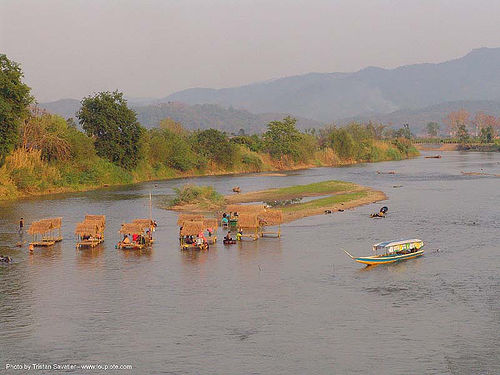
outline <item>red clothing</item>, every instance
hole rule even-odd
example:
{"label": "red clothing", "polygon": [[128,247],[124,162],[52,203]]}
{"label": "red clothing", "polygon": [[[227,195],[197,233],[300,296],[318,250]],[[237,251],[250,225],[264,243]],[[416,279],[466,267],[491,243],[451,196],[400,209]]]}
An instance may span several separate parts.
{"label": "red clothing", "polygon": [[137,242],[137,241],[139,237],[137,234],[133,234],[132,238],[133,242]]}

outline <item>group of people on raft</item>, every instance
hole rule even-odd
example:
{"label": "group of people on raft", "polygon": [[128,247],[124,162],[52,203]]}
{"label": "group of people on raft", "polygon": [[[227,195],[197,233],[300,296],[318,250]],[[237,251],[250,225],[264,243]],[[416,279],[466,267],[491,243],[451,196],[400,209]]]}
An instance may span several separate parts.
{"label": "group of people on raft", "polygon": [[221,225],[223,228],[227,228],[229,225],[229,221],[233,218],[235,218],[235,220],[238,216],[238,212],[230,212],[229,214],[227,213],[223,213],[221,221]]}
{"label": "group of people on raft", "polygon": [[[180,237],[181,243],[182,244],[183,243],[187,245],[192,245],[200,248],[204,248],[208,249],[209,247],[209,242],[203,231],[199,231],[201,232],[196,236],[190,235],[182,236]],[[207,228],[208,237],[211,238],[214,233],[214,232],[213,228]],[[183,227],[180,227],[180,232],[182,232]]]}

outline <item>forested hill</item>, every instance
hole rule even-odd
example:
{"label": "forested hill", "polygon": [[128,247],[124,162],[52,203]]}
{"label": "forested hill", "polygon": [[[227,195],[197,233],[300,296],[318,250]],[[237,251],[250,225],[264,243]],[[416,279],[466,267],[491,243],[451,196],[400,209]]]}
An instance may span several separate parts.
{"label": "forested hill", "polygon": [[214,89],[199,88],[184,90],[168,96],[164,100],[177,101],[192,104],[210,103],[241,108],[257,113],[269,112],[288,113],[325,122],[329,122],[348,117],[388,113],[404,109],[418,109],[446,102],[487,100],[500,101],[500,48],[479,48],[462,57],[457,59],[435,64],[428,63],[403,66],[395,69],[386,69],[371,67],[352,73],[314,73],[284,78],[232,88]]}
{"label": "forested hill", "polygon": [[[186,128],[191,130],[198,129],[216,128],[230,133],[237,132],[242,128],[245,132],[256,133],[264,131],[269,122],[275,120],[280,120],[288,115],[283,113],[274,113],[254,114],[244,110],[240,110],[229,107],[225,108],[221,106],[211,104],[189,105],[181,103],[171,102],[167,103],[154,104],[143,106],[131,105],[131,108],[136,111],[139,122],[148,129],[157,126],[162,119],[169,118],[181,123]],[[63,99],[58,101],[46,103],[40,103],[41,107],[52,113],[59,114],[65,118],[74,117],[76,112],[80,107],[80,101],[73,99]],[[304,118],[297,117],[297,128],[304,129],[323,126],[320,122]]]}

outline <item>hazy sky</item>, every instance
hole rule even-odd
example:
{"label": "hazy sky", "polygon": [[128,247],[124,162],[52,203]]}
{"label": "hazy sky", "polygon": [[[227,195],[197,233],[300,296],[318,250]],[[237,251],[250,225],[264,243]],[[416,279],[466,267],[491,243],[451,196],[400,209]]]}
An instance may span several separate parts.
{"label": "hazy sky", "polygon": [[500,47],[500,1],[494,0],[250,0],[0,0],[0,52],[22,64],[26,81],[39,101],[46,101],[69,97],[78,98],[102,90],[118,89],[133,97],[162,97],[178,90],[193,87],[225,87],[309,72],[355,71],[367,66],[393,67],[420,62],[438,62],[462,56],[475,47]]}

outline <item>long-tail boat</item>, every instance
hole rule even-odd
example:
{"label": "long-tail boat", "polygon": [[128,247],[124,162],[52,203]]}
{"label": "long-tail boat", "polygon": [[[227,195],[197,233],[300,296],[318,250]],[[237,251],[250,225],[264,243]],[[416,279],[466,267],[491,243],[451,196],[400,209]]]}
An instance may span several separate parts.
{"label": "long-tail boat", "polygon": [[393,263],[422,256],[424,252],[423,248],[424,244],[422,240],[418,239],[405,239],[406,240],[380,242],[372,246],[375,253],[379,252],[379,251],[383,253],[364,257],[355,257],[345,250],[343,251],[357,262],[368,265]]}

